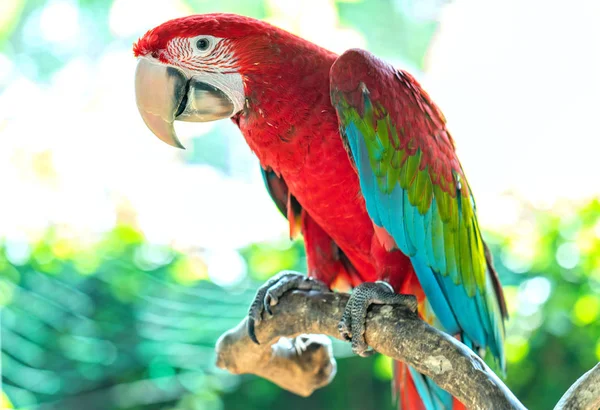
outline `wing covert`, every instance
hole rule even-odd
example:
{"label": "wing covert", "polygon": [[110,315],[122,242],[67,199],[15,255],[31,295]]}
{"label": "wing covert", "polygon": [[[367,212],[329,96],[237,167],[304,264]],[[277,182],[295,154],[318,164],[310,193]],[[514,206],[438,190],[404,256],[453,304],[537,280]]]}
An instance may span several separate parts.
{"label": "wing covert", "polygon": [[488,347],[503,364],[504,319],[506,312],[503,296],[490,260],[486,256],[486,250],[477,221],[475,202],[455,152],[454,143],[445,126],[445,117],[410,74],[396,69],[364,50],[349,50],[337,59],[331,70],[331,101],[337,111],[342,138],[359,177],[361,189],[369,215],[376,225],[385,228],[394,239],[399,249],[410,258],[430,304],[445,330],[452,334],[460,333],[470,342],[479,347]]}

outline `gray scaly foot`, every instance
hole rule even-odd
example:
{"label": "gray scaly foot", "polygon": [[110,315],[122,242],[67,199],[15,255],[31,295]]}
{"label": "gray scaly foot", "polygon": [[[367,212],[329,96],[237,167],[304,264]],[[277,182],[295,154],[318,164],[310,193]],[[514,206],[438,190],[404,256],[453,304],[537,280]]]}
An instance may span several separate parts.
{"label": "gray scaly foot", "polygon": [[354,353],[364,357],[374,354],[374,350],[369,350],[364,336],[366,319],[368,307],[373,304],[402,305],[408,307],[411,311],[416,312],[417,308],[417,300],[414,295],[396,294],[390,285],[385,282],[379,281],[372,283],[362,283],[354,289],[347,304],[341,321],[338,326],[341,336],[345,339],[352,342],[352,349]]}
{"label": "gray scaly foot", "polygon": [[259,344],[255,332],[255,327],[262,319],[263,311],[272,316],[271,307],[276,305],[281,297],[287,292],[293,290],[315,290],[323,292],[329,291],[329,287],[322,282],[298,273],[290,271],[283,271],[270,279],[262,286],[257,291],[255,298],[250,307],[248,315],[247,328],[249,337],[256,343]]}

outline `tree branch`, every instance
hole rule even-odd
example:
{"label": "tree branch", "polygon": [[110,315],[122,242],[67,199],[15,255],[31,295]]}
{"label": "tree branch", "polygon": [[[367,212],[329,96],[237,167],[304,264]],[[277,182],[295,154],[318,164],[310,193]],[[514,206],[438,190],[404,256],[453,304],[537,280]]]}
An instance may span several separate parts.
{"label": "tree branch", "polygon": [[597,365],[578,379],[568,390],[563,396],[555,408],[555,410],[596,410],[600,408],[600,362]]}
{"label": "tree branch", "polygon": [[[308,396],[315,390],[328,384],[335,377],[336,367],[330,341],[325,335],[340,338],[337,326],[349,297],[347,294],[295,291],[285,294],[273,308],[273,317],[265,317],[255,330],[261,344],[257,345],[248,337],[246,318],[239,325],[222,335],[216,346],[218,366],[236,374],[251,373],[267,379],[287,390],[303,396]],[[369,309],[365,334],[368,344],[380,353],[408,364],[429,377],[471,409],[526,409],[513,394],[479,357],[457,340],[425,323],[418,316],[402,306],[375,306]],[[600,406],[600,363],[575,382],[559,401],[554,410],[598,410]]]}
{"label": "tree branch", "polygon": [[246,325],[246,318],[241,323],[221,336],[217,342],[217,366],[234,374],[253,374],[269,380],[287,390],[304,397],[309,396],[313,391],[330,383],[335,375],[337,367],[332,351],[331,342],[325,335],[300,335],[294,338],[281,337],[276,343],[256,345],[248,336]]}
{"label": "tree branch", "polygon": [[[252,373],[268,379],[291,391],[304,396],[329,383],[335,373],[335,363],[332,358],[330,345],[319,345],[319,340],[307,353],[297,354],[292,348],[284,349],[272,345],[281,337],[293,337],[304,333],[321,334],[339,338],[337,326],[349,297],[347,294],[294,291],[284,295],[273,309],[274,316],[264,318],[255,330],[261,345],[254,344],[246,334],[246,319],[235,328],[225,333],[217,343],[217,365],[234,373]],[[454,338],[430,326],[403,306],[375,306],[370,307],[365,334],[368,344],[380,353],[413,366],[416,370],[429,377],[471,409],[526,409],[512,393],[478,356]]]}

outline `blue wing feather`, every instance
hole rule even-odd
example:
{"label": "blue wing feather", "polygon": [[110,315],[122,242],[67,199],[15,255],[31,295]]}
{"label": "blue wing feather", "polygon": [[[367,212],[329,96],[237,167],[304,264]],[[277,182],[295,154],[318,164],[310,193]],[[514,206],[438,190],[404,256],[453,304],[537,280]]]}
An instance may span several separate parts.
{"label": "blue wing feather", "polygon": [[[474,201],[455,154],[451,139],[445,130],[443,116],[419,87],[417,83],[364,51],[350,51],[338,58],[331,71],[332,101],[337,111],[345,145],[358,173],[361,191],[365,200],[367,211],[374,224],[385,229],[392,237],[400,250],[409,257],[434,316],[433,322],[451,335],[460,335],[465,344],[474,349],[488,347],[503,367],[504,361],[503,343],[504,333],[503,322],[506,310],[500,285],[487,254],[477,226]],[[430,381],[411,369],[416,387],[427,409],[443,408],[440,404],[449,404],[447,393],[438,395]],[[372,94],[366,83],[376,78],[380,85]],[[365,73],[361,82],[356,79],[358,72]],[[356,63],[362,66],[354,71]]]}
{"label": "blue wing feather", "polygon": [[[453,246],[458,245],[457,231],[448,232],[452,243],[445,242],[440,230],[450,230],[448,225],[444,226],[437,211],[437,204],[434,200],[425,215],[420,214],[417,208],[410,203],[407,190],[402,189],[399,184],[389,193],[382,192],[377,185],[377,178],[372,169],[368,151],[364,137],[354,123],[349,123],[345,131],[360,179],[361,190],[366,202],[367,211],[375,224],[385,228],[394,239],[400,250],[410,258],[420,283],[434,311],[445,331],[454,334],[464,333],[478,346],[489,346],[496,357],[499,353],[497,323],[492,324],[489,318],[489,307],[485,297],[478,292],[475,297],[470,297],[460,280],[460,262],[454,263],[454,258],[447,258],[445,252],[454,252]],[[448,269],[448,275],[438,274]]]}
{"label": "blue wing feather", "polygon": [[452,409],[453,403],[453,397],[447,392],[439,387],[430,379],[417,372],[416,370],[409,366],[408,367],[409,371],[418,393],[423,402],[424,405],[427,410],[448,410]]}

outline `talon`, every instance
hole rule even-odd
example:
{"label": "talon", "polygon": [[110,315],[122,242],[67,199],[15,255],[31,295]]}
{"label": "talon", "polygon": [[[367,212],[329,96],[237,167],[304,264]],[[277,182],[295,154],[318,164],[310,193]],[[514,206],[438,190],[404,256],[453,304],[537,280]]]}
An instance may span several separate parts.
{"label": "talon", "polygon": [[277,296],[273,295],[271,290],[269,290],[264,300],[264,308],[267,313],[271,316],[273,315],[271,308],[273,306],[277,305],[279,299]]}
{"label": "talon", "polygon": [[339,322],[338,327],[338,331],[343,339],[350,341],[352,340],[352,336],[350,330],[345,322],[343,320]]}
{"label": "talon", "polygon": [[363,357],[367,357],[369,354],[367,353],[369,349],[369,347],[364,339],[364,335],[361,335],[361,337],[353,338],[352,343],[352,350],[354,353],[359,355]]}
{"label": "talon", "polygon": [[271,317],[273,314],[271,308],[271,306],[275,306],[270,304],[270,298],[271,298],[269,294],[267,294],[264,299],[263,303],[264,311],[266,311]]}
{"label": "talon", "polygon": [[255,329],[255,320],[253,317],[249,317],[247,323],[247,332],[251,340],[258,345],[260,345],[260,344],[256,336]]}
{"label": "talon", "polygon": [[376,352],[375,350],[369,347],[367,350],[363,351],[360,355],[362,357],[368,357],[373,356]]}
{"label": "talon", "polygon": [[378,281],[374,283],[363,283],[355,288],[345,308],[343,316],[337,327],[343,339],[351,340],[353,352],[363,357],[371,356],[376,352],[372,349],[370,349],[365,339],[366,318],[368,309],[371,304],[404,305],[412,311],[416,313],[418,307],[417,298],[413,295],[395,294],[393,288],[387,283]]}
{"label": "talon", "polygon": [[255,298],[250,307],[247,325],[248,336],[256,343],[259,344],[256,336],[255,329],[256,325],[261,321],[263,312],[266,312],[269,316],[273,315],[271,307],[277,305],[280,299],[286,292],[297,289],[302,290],[318,290],[324,292],[330,290],[324,283],[297,273],[288,271],[284,271],[269,280],[262,286],[257,291]]}

